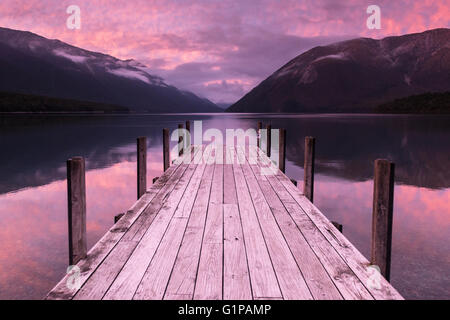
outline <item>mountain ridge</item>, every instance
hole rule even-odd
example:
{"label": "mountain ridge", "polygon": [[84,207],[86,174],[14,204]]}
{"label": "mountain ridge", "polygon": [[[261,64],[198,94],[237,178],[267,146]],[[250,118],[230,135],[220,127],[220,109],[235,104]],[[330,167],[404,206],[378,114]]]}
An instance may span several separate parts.
{"label": "mountain ridge", "polygon": [[0,75],[0,90],[4,91],[47,96],[58,98],[97,102],[124,106],[135,112],[221,112],[220,108],[210,101],[165,83],[162,78],[151,74],[149,68],[134,59],[122,60],[109,55],[76,47],[56,39],[48,39],[28,31],[21,31],[0,27],[0,67],[3,71]]}
{"label": "mountain ridge", "polygon": [[339,42],[329,45],[312,48],[291,60],[272,74],[229,108],[227,112],[374,112],[378,105],[395,99],[428,92],[441,92],[450,90],[450,29],[440,28],[418,33],[387,37],[379,40],[368,38],[358,38]]}

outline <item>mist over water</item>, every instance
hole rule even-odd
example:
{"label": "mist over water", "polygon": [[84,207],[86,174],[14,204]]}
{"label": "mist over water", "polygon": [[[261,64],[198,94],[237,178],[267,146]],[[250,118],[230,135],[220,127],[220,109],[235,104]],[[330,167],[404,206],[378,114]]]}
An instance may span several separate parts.
{"label": "mist over water", "polygon": [[188,120],[203,120],[203,132],[209,128],[219,128],[225,135],[225,129],[256,128],[257,121],[287,130],[287,153],[286,174],[302,185],[304,136],[316,136],[316,161],[315,204],[329,219],[344,224],[344,234],[366,257],[370,258],[370,248],[373,178],[373,161],[378,158],[387,158],[396,163],[396,173],[391,282],[406,299],[450,299],[450,273],[450,169],[450,116],[313,115],[240,114],[205,114],[201,115],[96,115],[81,116],[41,115],[1,116],[0,125],[0,201],[0,299],[40,299],[64,276],[68,263],[67,220],[66,159],[75,156],[86,157],[87,215],[88,245],[93,246],[111,226],[115,215],[128,209],[136,201],[136,137],[148,136],[148,181],[162,174],[162,128],[176,129],[178,124]]}

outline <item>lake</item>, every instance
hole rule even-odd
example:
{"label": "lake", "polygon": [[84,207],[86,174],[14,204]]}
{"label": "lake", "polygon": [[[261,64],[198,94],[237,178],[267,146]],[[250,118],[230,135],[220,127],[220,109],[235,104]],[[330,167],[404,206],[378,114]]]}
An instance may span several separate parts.
{"label": "lake", "polygon": [[220,130],[256,128],[257,121],[271,124],[273,128],[287,128],[287,152],[286,175],[298,181],[302,188],[304,136],[316,136],[315,204],[329,219],[344,224],[344,234],[366,257],[370,258],[371,224],[373,185],[373,163],[375,159],[386,158],[395,162],[396,166],[391,282],[406,299],[450,299],[450,116],[355,115],[207,114],[175,114],[167,115],[1,115],[0,122],[0,232],[0,299],[41,299],[64,276],[68,263],[66,160],[74,156],[86,157],[87,213],[88,247],[93,246],[113,224],[114,216],[127,210],[136,201],[136,137],[148,136],[148,181],[162,174],[162,128],[174,129],[185,120],[203,120],[203,129],[216,128]]}

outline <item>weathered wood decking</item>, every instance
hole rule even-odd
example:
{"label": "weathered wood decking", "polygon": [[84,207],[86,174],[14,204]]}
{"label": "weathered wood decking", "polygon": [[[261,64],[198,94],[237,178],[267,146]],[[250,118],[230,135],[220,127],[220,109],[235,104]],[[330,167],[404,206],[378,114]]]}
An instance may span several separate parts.
{"label": "weathered wood decking", "polygon": [[[402,299],[398,292],[380,275],[376,283],[372,282],[373,273],[366,259],[291,182],[281,171],[276,168],[263,152],[255,147],[249,152],[240,147],[213,148],[194,145],[192,154],[185,154],[177,164],[171,166],[142,197],[106,234],[77,265],[82,270],[78,278],[80,286],[73,285],[74,276],[67,276],[48,294],[47,299],[340,299]],[[203,156],[204,161],[191,161]],[[215,161],[223,156],[226,161]]]}

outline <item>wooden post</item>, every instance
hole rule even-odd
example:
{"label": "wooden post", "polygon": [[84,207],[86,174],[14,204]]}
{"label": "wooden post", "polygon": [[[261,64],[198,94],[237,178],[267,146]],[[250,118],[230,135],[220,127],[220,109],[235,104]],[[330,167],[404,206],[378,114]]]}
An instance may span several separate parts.
{"label": "wooden post", "polygon": [[314,183],[314,172],[315,150],[315,137],[305,137],[305,145],[304,168],[304,186],[303,191],[305,196],[313,203]]}
{"label": "wooden post", "polygon": [[186,148],[188,149],[191,145],[191,134],[190,125],[190,121],[186,121],[186,130],[188,134],[189,132],[189,135],[186,135]]}
{"label": "wooden post", "polygon": [[170,144],[169,129],[165,128],[164,130],[163,128],[163,166],[164,172],[167,171],[170,166]]}
{"label": "wooden post", "polygon": [[297,188],[297,180],[291,179],[290,180]]}
{"label": "wooden post", "polygon": [[68,214],[69,248],[69,264],[72,265],[77,264],[82,259],[86,257],[87,251],[86,222],[86,196],[85,173],[85,160],[81,157],[75,157],[67,161],[67,175],[68,197]]}
{"label": "wooden post", "polygon": [[271,126],[270,124],[266,126],[267,136],[266,147],[266,154],[270,159],[271,153]]}
{"label": "wooden post", "polygon": [[343,225],[338,223],[339,222],[332,221],[331,222],[338,230],[339,231],[342,233],[343,233]]}
{"label": "wooden post", "polygon": [[279,168],[284,174],[285,172],[285,166],[286,148],[286,130],[284,129],[279,129]]}
{"label": "wooden post", "polygon": [[260,148],[261,148],[261,136],[262,122],[257,122],[257,147]]}
{"label": "wooden post", "polygon": [[137,198],[140,199],[147,189],[147,141],[146,137],[138,137],[137,140]]}
{"label": "wooden post", "polygon": [[114,217],[114,224],[116,224],[124,215],[124,213],[120,213]]}
{"label": "wooden post", "polygon": [[371,259],[372,265],[377,265],[380,269],[382,275],[389,281],[390,277],[391,250],[392,238],[393,210],[394,179],[395,173],[395,164],[387,160],[381,160],[379,159],[375,161],[374,180],[373,210],[372,223],[372,236]]}
{"label": "wooden post", "polygon": [[186,131],[189,132],[190,132],[190,121],[186,121]]}
{"label": "wooden post", "polygon": [[179,156],[182,156],[184,151],[184,137],[182,133],[181,129],[183,129],[183,124],[179,124],[178,127],[179,131],[178,135],[179,134],[178,148],[179,150]]}

